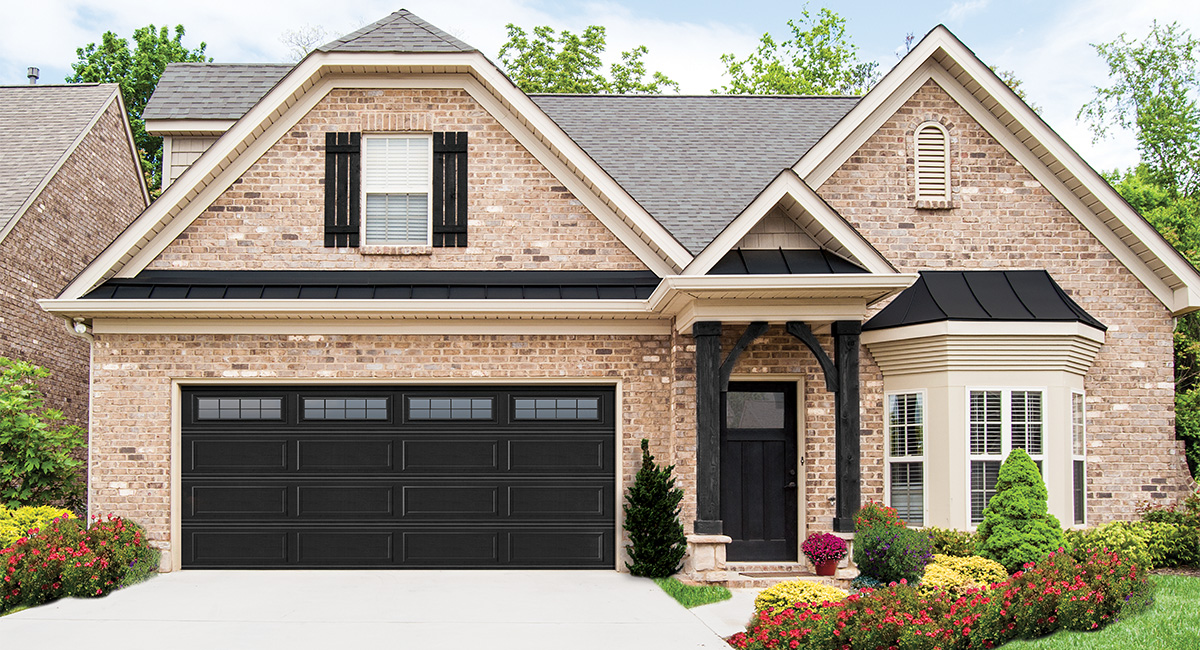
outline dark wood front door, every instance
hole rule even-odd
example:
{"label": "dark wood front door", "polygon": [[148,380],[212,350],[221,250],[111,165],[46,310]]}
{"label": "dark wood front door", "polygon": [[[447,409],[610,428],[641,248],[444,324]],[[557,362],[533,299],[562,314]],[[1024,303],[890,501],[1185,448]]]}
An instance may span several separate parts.
{"label": "dark wood front door", "polygon": [[797,561],[796,525],[797,503],[796,396],[794,383],[731,382],[728,391],[722,394],[721,447],[721,514],[725,533],[734,540],[727,546],[727,559],[731,561]]}

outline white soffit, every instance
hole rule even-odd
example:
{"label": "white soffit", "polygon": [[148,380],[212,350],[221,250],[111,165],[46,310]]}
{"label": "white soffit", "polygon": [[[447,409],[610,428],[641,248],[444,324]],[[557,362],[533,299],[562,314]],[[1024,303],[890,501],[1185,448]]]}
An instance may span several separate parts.
{"label": "white soffit", "polygon": [[873,274],[896,274],[896,269],[840,215],[819,196],[791,169],[784,169],[684,270],[682,275],[699,276],[707,274],[720,259],[732,249],[767,215],[777,207],[794,220],[823,249],[858,264]]}
{"label": "white soffit", "polygon": [[659,275],[670,275],[690,263],[691,255],[619,185],[487,59],[477,52],[444,54],[312,53],[232,126],[129,227],[64,290],[61,298],[78,298],[110,277],[132,277],[143,269],[248,168],[334,88],[452,88],[465,89],[627,246],[640,260]]}
{"label": "white soffit", "polygon": [[945,27],[938,25],[793,167],[812,187],[819,187],[926,82],[933,79],[996,139],[1176,316],[1200,309],[1200,274],[1057,134]]}

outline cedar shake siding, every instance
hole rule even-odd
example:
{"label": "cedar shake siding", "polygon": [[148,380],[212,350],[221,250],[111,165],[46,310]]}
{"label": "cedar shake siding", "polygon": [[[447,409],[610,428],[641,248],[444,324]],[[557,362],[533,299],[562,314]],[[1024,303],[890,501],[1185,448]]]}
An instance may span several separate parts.
{"label": "cedar shake siding", "polygon": [[[469,269],[642,270],[647,268],[590,212],[464,90],[341,90],[334,90],[249,169],[152,262],[148,269]],[[324,248],[324,215],[325,133],[330,131],[375,133],[432,132],[468,132],[468,246],[464,248],[388,247]]]}
{"label": "cedar shake siding", "polygon": [[140,171],[134,168],[134,160],[119,104],[113,101],[0,244],[0,269],[6,281],[0,292],[3,320],[0,329],[0,355],[35,362],[53,374],[40,383],[49,407],[60,408],[71,422],[86,425],[88,417],[89,342],[68,332],[70,325],[58,316],[45,312],[36,301],[54,297],[145,208]]}

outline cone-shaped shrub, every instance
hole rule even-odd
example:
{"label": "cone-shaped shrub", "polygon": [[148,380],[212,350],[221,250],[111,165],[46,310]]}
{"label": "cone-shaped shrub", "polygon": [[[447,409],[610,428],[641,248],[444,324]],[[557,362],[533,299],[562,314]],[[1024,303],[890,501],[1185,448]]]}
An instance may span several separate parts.
{"label": "cone-shaped shrub", "polygon": [[656,465],[648,449],[648,441],[644,438],[641,442],[642,466],[626,495],[624,528],[628,533],[631,544],[625,547],[634,563],[625,565],[633,575],[657,578],[668,577],[679,570],[681,560],[686,550],[686,539],[679,518],[683,490],[676,488],[672,474],[674,465],[662,468]]}
{"label": "cone-shaped shrub", "polygon": [[1063,545],[1063,535],[1059,521],[1047,511],[1047,489],[1036,466],[1024,450],[1017,449],[1012,451],[1002,465],[998,477],[995,493],[984,512],[984,519],[978,528],[976,549],[979,555],[1000,562],[1011,574],[1028,562],[1038,562]]}

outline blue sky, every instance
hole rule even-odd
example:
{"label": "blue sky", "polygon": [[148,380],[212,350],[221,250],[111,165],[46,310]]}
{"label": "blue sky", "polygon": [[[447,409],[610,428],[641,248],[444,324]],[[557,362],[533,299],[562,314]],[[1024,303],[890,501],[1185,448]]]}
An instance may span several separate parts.
{"label": "blue sky", "polygon": [[[150,23],[186,26],[186,45],[208,42],[208,54],[219,62],[287,61],[289,48],[280,40],[284,32],[309,26],[322,28],[333,38],[404,7],[477,47],[494,60],[505,39],[505,23],[512,22],[527,28],[542,24],[578,32],[591,23],[607,26],[610,56],[643,43],[649,47],[648,66],[678,80],[684,93],[705,93],[723,84],[719,55],[730,51],[742,57],[754,49],[762,33],[787,34],[786,20],[799,17],[803,2],[716,2],[708,0],[344,0],[209,0],[202,2],[163,0],[40,0],[8,14],[0,26],[0,84],[23,84],[27,66],[41,67],[42,83],[60,82],[68,72],[77,47],[98,40],[107,29],[127,38],[135,28]],[[1015,72],[1049,124],[1099,170],[1130,166],[1138,160],[1132,138],[1124,134],[1093,145],[1088,128],[1075,120],[1076,111],[1092,97],[1093,87],[1107,83],[1107,69],[1088,44],[1109,41],[1124,32],[1139,38],[1148,31],[1151,20],[1174,21],[1200,34],[1200,2],[1189,0],[911,0],[907,2],[810,2],[810,11],[825,5],[847,18],[849,31],[863,59],[878,61],[883,71],[893,66],[909,32],[919,38],[937,24],[945,24],[987,63]]]}

